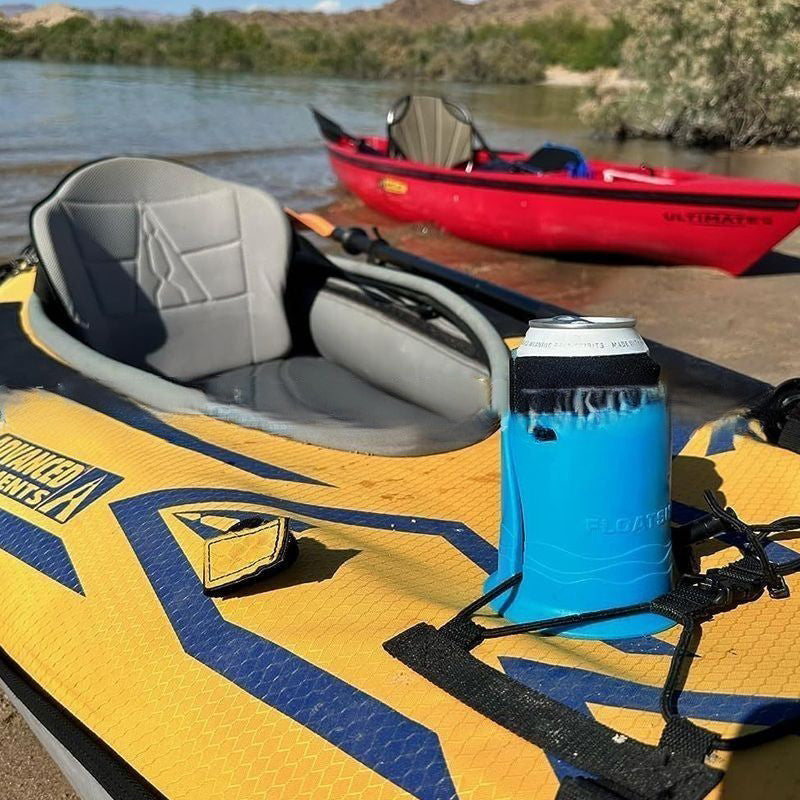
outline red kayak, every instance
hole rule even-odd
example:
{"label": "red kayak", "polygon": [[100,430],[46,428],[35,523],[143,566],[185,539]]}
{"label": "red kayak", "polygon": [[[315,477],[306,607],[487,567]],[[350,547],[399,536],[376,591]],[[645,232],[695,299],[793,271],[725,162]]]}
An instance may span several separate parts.
{"label": "red kayak", "polygon": [[[336,136],[327,131],[326,144],[332,166],[342,184],[373,208],[398,220],[434,223],[455,236],[486,245],[523,252],[602,252],[627,254],[662,263],[716,266],[736,275],[745,271],[800,224],[800,186],[719,176],[676,169],[642,167],[599,161],[584,162],[584,178],[565,170],[541,172],[514,171],[514,164],[526,165],[531,157],[521,153],[476,150],[468,164],[447,168],[391,156],[387,138]],[[507,172],[496,170],[499,162],[510,167]]]}

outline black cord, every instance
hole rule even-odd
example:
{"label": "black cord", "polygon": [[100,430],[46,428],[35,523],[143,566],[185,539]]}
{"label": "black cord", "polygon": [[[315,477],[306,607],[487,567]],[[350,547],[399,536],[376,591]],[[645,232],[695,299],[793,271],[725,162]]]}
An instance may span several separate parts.
{"label": "black cord", "polygon": [[672,719],[680,716],[678,709],[678,698],[686,676],[684,669],[687,657],[695,648],[702,628],[692,617],[683,620],[681,633],[672,655],[668,673],[662,691],[660,701],[662,717],[668,722]]}
{"label": "black cord", "polygon": [[[752,579],[748,577],[748,568],[735,565],[711,571],[706,575],[685,575],[681,579],[690,590],[693,583],[701,590],[711,590],[707,603],[690,597],[690,602],[696,602],[695,610],[682,614],[678,611],[672,618],[683,627],[673,653],[660,698],[661,714],[667,722],[681,717],[677,704],[691,663],[687,659],[695,654],[702,632],[701,621],[741,603],[754,600],[766,586],[772,596],[786,596],[779,593],[781,585],[789,594],[782,576],[800,571],[800,557],[779,565],[770,560],[765,550],[774,534],[800,530],[800,516],[786,516],[767,524],[749,525],[740,520],[733,509],[722,507],[711,492],[706,491],[705,497],[713,518],[719,521],[720,532],[734,532],[744,536],[746,543],[739,547],[745,557],[743,564],[752,564],[748,557],[756,558],[762,574],[752,573]],[[631,605],[494,628],[475,625],[473,633],[478,641],[526,633],[534,633],[646,612],[661,613],[653,607],[654,602]],[[741,750],[774,741],[792,733],[800,733],[800,715],[766,728],[732,737],[714,736],[711,749],[726,751]],[[519,572],[461,610],[448,625],[462,624],[487,604],[520,583],[523,575]],[[658,607],[664,609],[663,601]],[[669,599],[669,594],[660,600]]]}
{"label": "black cord", "polygon": [[753,528],[740,520],[733,509],[729,508],[723,509],[710,490],[705,490],[704,496],[711,511],[717,518],[727,523],[732,530],[744,536],[747,542],[748,548],[743,550],[744,555],[748,555],[748,550],[758,558],[763,570],[765,579],[770,596],[777,599],[788,597],[789,592],[785,582],[776,570],[774,565],[766,554],[765,547],[766,538],[758,536]]}
{"label": "black cord", "polygon": [[500,628],[488,629],[482,634],[485,639],[498,638],[523,633],[536,632],[554,628],[570,627],[579,624],[616,618],[633,614],[647,612],[650,608],[650,603],[642,603],[633,605],[576,614],[543,620],[528,623],[514,624]]}
{"label": "black cord", "polygon": [[[705,496],[713,517],[725,523],[726,527],[746,537],[747,547],[740,548],[745,555],[754,555],[762,566],[764,582],[770,587],[770,582],[774,581],[773,586],[786,586],[781,576],[797,572],[800,568],[800,557],[783,564],[776,564],[770,560],[765,551],[772,534],[796,531],[800,526],[800,516],[789,516],[780,518],[768,524],[748,525],[740,520],[732,509],[723,509],[710,491],[706,491]],[[687,658],[695,648],[702,630],[699,620],[694,616],[690,615],[679,621],[683,628],[671,660],[661,697],[662,715],[667,722],[679,716],[678,701]],[[800,715],[763,729],[731,737],[716,736],[713,742],[713,749],[724,751],[735,751],[757,746],[779,739],[791,733],[800,732]]]}

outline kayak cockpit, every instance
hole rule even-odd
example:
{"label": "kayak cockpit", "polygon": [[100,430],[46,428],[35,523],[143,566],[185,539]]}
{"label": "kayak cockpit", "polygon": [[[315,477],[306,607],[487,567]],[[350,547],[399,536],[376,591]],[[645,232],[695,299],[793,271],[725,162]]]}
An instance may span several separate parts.
{"label": "kayak cockpit", "polygon": [[273,198],[256,189],[213,178],[177,163],[145,158],[112,158],[81,167],[65,179],[32,213],[32,229],[42,265],[29,307],[29,323],[42,343],[75,369],[142,403],[165,411],[202,413],[324,447],[385,455],[418,455],[460,448],[485,438],[496,428],[506,390],[508,352],[492,325],[470,304],[434,282],[396,271],[345,260],[331,261],[291,230],[284,212]]}

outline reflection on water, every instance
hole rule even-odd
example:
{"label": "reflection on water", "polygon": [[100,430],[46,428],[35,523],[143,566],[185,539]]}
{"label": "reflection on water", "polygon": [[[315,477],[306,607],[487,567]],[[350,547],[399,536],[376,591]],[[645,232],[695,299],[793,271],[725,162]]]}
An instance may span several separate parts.
{"label": "reflection on water", "polygon": [[330,198],[334,183],[307,106],[316,104],[352,132],[382,133],[384,113],[393,99],[411,89],[445,93],[470,107],[484,134],[494,146],[531,150],[548,139],[576,145],[594,157],[800,182],[800,156],[797,151],[759,151],[732,154],[677,149],[663,142],[636,141],[621,143],[593,139],[574,111],[581,98],[581,89],[538,86],[480,86],[361,81],[198,72],[161,68],[50,64],[0,61],[0,255],[14,252],[27,240],[27,216],[30,206],[47,194],[62,174],[84,161],[116,153],[164,155],[192,162],[210,173],[269,189],[283,201],[306,207],[322,204]]}

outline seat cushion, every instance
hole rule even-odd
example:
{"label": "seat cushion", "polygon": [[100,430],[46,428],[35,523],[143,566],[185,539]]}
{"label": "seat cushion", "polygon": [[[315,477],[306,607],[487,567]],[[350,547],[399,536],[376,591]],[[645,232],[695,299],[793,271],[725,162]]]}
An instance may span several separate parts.
{"label": "seat cushion", "polygon": [[245,406],[273,417],[301,423],[314,423],[330,419],[338,421],[345,425],[354,423],[376,429],[386,429],[409,424],[440,423],[442,417],[384,392],[346,369],[322,357],[298,356],[235,369],[212,376],[194,384],[219,401]]}
{"label": "seat cushion", "polygon": [[323,430],[330,447],[386,455],[414,455],[444,451],[471,444],[488,434],[497,422],[488,413],[455,422],[385,392],[344,368],[319,356],[298,356],[234,369],[211,376],[193,383],[218,402],[240,406],[256,413],[269,423],[268,428],[279,433],[282,426],[293,429],[295,437],[303,440],[302,428],[317,435]]}
{"label": "seat cushion", "polygon": [[76,335],[92,348],[116,360],[176,380],[191,380],[203,375],[284,356],[292,347],[283,302],[287,270],[292,251],[288,220],[275,199],[253,188],[217,179],[183,165],[152,158],[117,157],[85,165],[65,178],[53,194],[32,211],[32,230],[43,267]]}

